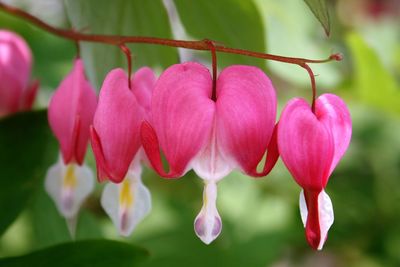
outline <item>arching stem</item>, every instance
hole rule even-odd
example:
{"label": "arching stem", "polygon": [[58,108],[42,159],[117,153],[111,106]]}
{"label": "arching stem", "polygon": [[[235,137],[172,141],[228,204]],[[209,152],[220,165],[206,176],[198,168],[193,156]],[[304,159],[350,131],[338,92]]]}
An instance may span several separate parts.
{"label": "arching stem", "polygon": [[[215,79],[216,67],[216,52],[241,55],[269,60],[298,65],[307,70],[310,76],[313,93],[312,110],[315,111],[316,86],[314,74],[308,64],[313,63],[323,63],[331,61],[340,61],[343,57],[340,53],[332,54],[327,59],[317,60],[303,58],[289,57],[282,56],[228,47],[216,43],[207,39],[203,40],[195,41],[176,40],[163,38],[140,36],[103,35],[95,34],[86,34],[72,30],[69,30],[57,28],[50,25],[36,17],[20,9],[0,2],[0,10],[17,17],[21,18],[46,31],[63,38],[71,40],[75,42],[82,41],[107,44],[119,46],[129,43],[138,43],[153,44],[174,47],[178,47],[196,50],[211,51],[213,58],[213,79]],[[213,99],[215,98],[214,91],[213,93]]]}
{"label": "arching stem", "polygon": [[299,66],[303,67],[308,73],[310,78],[312,91],[312,101],[311,108],[313,113],[315,113],[315,109],[316,91],[316,83],[314,74],[312,70],[309,66],[309,65],[305,63]]}
{"label": "arching stem", "polygon": [[215,45],[213,41],[208,39],[203,40],[209,45],[211,53],[212,59],[212,75],[213,81],[212,100],[216,101],[216,90],[217,72],[217,59]]}
{"label": "arching stem", "polygon": [[121,43],[120,48],[123,52],[125,55],[127,60],[128,70],[128,86],[131,90],[131,83],[132,65],[132,57],[130,49],[124,44],[122,44]]}

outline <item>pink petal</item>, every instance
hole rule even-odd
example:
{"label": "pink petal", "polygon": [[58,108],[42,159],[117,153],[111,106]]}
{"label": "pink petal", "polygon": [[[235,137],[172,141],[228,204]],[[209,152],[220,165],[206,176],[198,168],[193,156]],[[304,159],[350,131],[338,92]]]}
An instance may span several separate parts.
{"label": "pink petal", "polygon": [[220,143],[225,156],[234,159],[244,172],[251,174],[255,173],[258,164],[261,160],[266,150],[271,138],[275,124],[276,114],[276,98],[275,91],[269,78],[259,69],[255,67],[245,66],[232,66],[223,70],[218,79],[217,84],[217,138]]}
{"label": "pink petal", "polygon": [[153,89],[155,85],[156,81],[156,77],[154,73],[151,69],[147,67],[143,67],[138,70],[131,79],[132,91],[136,97],[138,102],[144,109],[146,114],[150,115],[151,107],[151,100]]}
{"label": "pink petal", "polygon": [[95,156],[97,171],[97,177],[100,183],[101,182],[106,181],[108,176],[109,176],[110,170],[109,170],[105,159],[103,150],[100,139],[96,131],[92,125],[90,128],[90,134],[91,144],[94,156]]}
{"label": "pink petal", "polygon": [[321,191],[325,186],[330,173],[329,172],[334,153],[334,147],[333,138],[330,130],[326,128],[326,124],[320,121],[312,112],[311,107],[302,99],[297,98],[290,101],[283,110],[279,124],[278,131],[278,142],[279,152],[284,163],[298,184],[302,187],[307,190]]}
{"label": "pink petal", "polygon": [[77,59],[72,70],[61,83],[55,92],[49,104],[48,117],[51,128],[60,143],[63,159],[66,164],[75,161],[79,164],[82,164],[86,150],[89,137],[89,127],[92,122],[97,103],[96,93],[87,80],[86,80],[82,61]]}
{"label": "pink petal", "polygon": [[254,177],[262,177],[268,175],[271,171],[275,165],[279,157],[279,152],[277,140],[278,124],[279,123],[277,123],[274,128],[272,136],[268,145],[267,152],[268,150],[266,157],[263,169],[263,171],[259,172],[258,173],[255,169],[254,171],[248,174]]}
{"label": "pink petal", "polygon": [[4,80],[4,76],[13,77],[17,80],[20,90],[22,90],[27,87],[31,73],[32,58],[31,51],[28,45],[22,37],[15,33],[10,31],[4,30],[0,30],[0,67],[2,74],[1,76]]}
{"label": "pink petal", "polygon": [[321,232],[319,220],[319,211],[318,196],[321,191],[313,191],[305,190],[304,195],[308,213],[305,227],[306,229],[306,237],[307,241],[312,248],[317,249],[320,243],[321,239]]}
{"label": "pink petal", "polygon": [[19,109],[19,102],[22,94],[22,90],[18,82],[13,76],[5,77],[2,72],[1,65],[0,67],[0,82],[1,80],[0,87],[0,117],[17,112]]}
{"label": "pink petal", "polygon": [[132,161],[140,146],[140,126],[144,117],[143,111],[137,101],[135,96],[128,86],[128,78],[122,69],[114,69],[108,74],[103,83],[100,94],[98,107],[95,114],[93,125],[97,138],[94,138],[92,133],[92,145],[96,159],[98,170],[98,176],[99,180],[109,179],[116,183],[121,182],[124,178]]}
{"label": "pink petal", "polygon": [[348,147],[350,142],[352,131],[352,124],[350,114],[348,109],[345,103],[338,96],[331,94],[322,94],[316,101],[316,115],[318,118],[318,120],[325,124],[326,128],[330,129],[332,133],[334,142],[334,155],[332,163],[330,169],[329,173],[331,174],[341,158],[344,154]]}
{"label": "pink petal", "polygon": [[[181,176],[186,172],[188,164],[204,145],[211,132],[211,130],[215,107],[214,103],[211,99],[212,81],[209,71],[203,66],[197,63],[188,62],[174,65],[167,69],[159,78],[154,89],[152,101],[153,131],[149,125],[142,127],[142,138],[143,146],[152,165],[161,176]],[[158,147],[160,145],[170,166],[170,169],[168,174],[159,168],[161,165]]]}

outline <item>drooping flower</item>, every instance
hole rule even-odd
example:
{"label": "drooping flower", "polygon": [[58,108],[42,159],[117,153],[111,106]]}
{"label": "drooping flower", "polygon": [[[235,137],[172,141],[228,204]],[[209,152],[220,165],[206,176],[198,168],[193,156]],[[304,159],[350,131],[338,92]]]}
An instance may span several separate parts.
{"label": "drooping flower", "polygon": [[[211,100],[213,87],[210,73],[206,67],[197,63],[188,62],[171,66],[159,78],[154,89],[152,103],[152,123],[144,122],[141,131],[143,146],[153,168],[162,176],[168,178],[182,177],[191,167],[203,179],[205,184],[203,201],[203,206],[194,223],[195,232],[204,243],[209,244],[218,236],[222,228],[222,223],[216,207],[217,188],[215,184],[235,168],[253,176],[263,176],[272,168],[278,157],[276,146],[276,141],[273,134],[276,112],[276,98],[274,89],[268,77],[258,68],[249,66],[232,66],[223,70],[218,78],[216,86],[216,101]],[[269,145],[271,147],[264,170],[259,174],[256,169]],[[170,167],[168,173],[163,170],[160,154],[160,146]]]}
{"label": "drooping flower", "polygon": [[32,62],[32,55],[28,45],[23,38],[15,33],[5,30],[0,30],[0,111],[0,117],[20,111],[28,110],[32,107],[39,85],[38,81],[30,82]]}
{"label": "drooping flower", "polygon": [[97,98],[94,90],[86,79],[82,59],[76,59],[72,70],[61,83],[52,97],[49,105],[48,116],[49,124],[59,143],[61,152],[60,160],[50,168],[47,174],[45,183],[46,189],[49,194],[53,199],[59,211],[69,222],[69,226],[73,228],[77,214],[81,205],[94,188],[94,178],[91,170],[84,165],[84,159],[89,139],[89,128],[93,120],[94,113],[97,105]]}
{"label": "drooping flower", "polygon": [[106,185],[101,198],[101,203],[106,212],[110,217],[121,235],[128,236],[134,229],[138,222],[142,220],[151,210],[151,198],[148,190],[141,181],[141,161],[146,159],[141,147],[140,132],[140,126],[143,120],[150,120],[150,107],[152,92],[156,79],[151,69],[145,67],[137,71],[131,79],[131,88],[128,87],[128,78],[122,69],[112,70],[106,77],[101,89],[98,107],[95,114],[93,125],[91,129],[91,142],[97,165],[97,174],[99,181],[110,180],[111,182]]}
{"label": "drooping flower", "polygon": [[350,114],[345,104],[338,96],[331,94],[323,94],[315,102],[315,115],[312,111],[310,106],[302,99],[297,98],[290,101],[283,110],[278,129],[278,142],[279,152],[283,161],[295,180],[303,189],[300,194],[300,208],[301,216],[305,229],[307,241],[312,248],[321,250],[326,240],[328,231],[334,220],[333,210],[331,200],[324,190],[331,174],[348,147],[351,137],[352,128]]}

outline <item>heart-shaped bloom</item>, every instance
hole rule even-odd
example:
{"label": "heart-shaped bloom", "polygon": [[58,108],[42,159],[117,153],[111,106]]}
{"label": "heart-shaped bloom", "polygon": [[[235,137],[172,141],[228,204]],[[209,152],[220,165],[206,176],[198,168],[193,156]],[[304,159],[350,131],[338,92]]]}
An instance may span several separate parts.
{"label": "heart-shaped bloom", "polygon": [[351,137],[352,128],[350,114],[345,104],[338,96],[331,94],[323,94],[315,102],[315,115],[305,100],[297,98],[290,101],[283,110],[278,129],[278,142],[279,152],[283,161],[295,180],[303,189],[300,194],[300,205],[301,217],[306,230],[306,238],[311,247],[321,250],[326,239],[328,231],[334,220],[333,210],[331,200],[324,190],[331,174],[348,147]]}
{"label": "heart-shaped bloom", "polygon": [[89,139],[89,130],[92,123],[97,104],[97,100],[96,93],[85,77],[84,67],[81,59],[76,59],[72,70],[61,83],[52,97],[49,105],[48,116],[49,123],[52,130],[59,142],[63,158],[65,165],[75,161],[80,166],[83,162]]}
{"label": "heart-shaped bloom", "polygon": [[141,180],[141,161],[146,160],[141,148],[140,131],[140,125],[145,120],[150,120],[150,107],[152,92],[156,79],[151,68],[144,67],[137,71],[131,79],[131,88],[128,87],[128,77],[121,68],[113,70],[107,75],[102,86],[99,98],[99,104],[95,114],[93,125],[91,129],[91,142],[96,160],[98,177],[99,181],[110,180],[111,182],[106,185],[101,198],[101,203],[105,211],[111,218],[121,235],[128,236],[139,222],[148,214],[151,208],[151,200],[149,191],[143,184]]}
{"label": "heart-shaped bloom", "polygon": [[0,111],[0,117],[17,112],[18,111],[29,110],[33,104],[39,84],[37,81],[30,83],[30,79],[32,62],[32,57],[30,49],[24,39],[15,33],[5,30],[0,30]]}
{"label": "heart-shaped bloom", "polygon": [[[238,169],[252,176],[259,176],[264,175],[271,169],[278,157],[277,149],[271,149],[275,155],[269,155],[266,166],[270,167],[259,174],[256,169],[267,149],[268,145],[276,146],[273,136],[276,112],[276,100],[275,91],[268,77],[259,68],[248,66],[232,66],[223,70],[218,78],[216,86],[216,101],[211,99],[213,87],[211,75],[207,68],[200,64],[191,62],[171,66],[162,74],[157,82],[153,93],[152,110],[152,123],[143,123],[141,131],[143,146],[152,166],[161,176],[169,178],[182,177],[191,167],[203,179],[205,183],[203,208],[194,222],[195,231],[202,241],[208,244],[214,240],[220,233],[222,225],[220,217],[216,208],[216,183],[234,169]],[[160,154],[160,146],[170,166],[168,173],[163,170]]]}
{"label": "heart-shaped bloom", "polygon": [[94,113],[97,105],[97,97],[95,92],[85,77],[84,67],[81,59],[76,59],[72,70],[61,83],[55,92],[50,101],[48,112],[48,118],[50,126],[60,145],[61,151],[61,156],[59,161],[48,170],[45,183],[46,189],[49,194],[53,199],[59,211],[67,219],[72,235],[74,231],[77,214],[81,205],[94,188],[94,178],[91,170],[87,167],[83,163],[89,139],[89,128],[93,120]]}

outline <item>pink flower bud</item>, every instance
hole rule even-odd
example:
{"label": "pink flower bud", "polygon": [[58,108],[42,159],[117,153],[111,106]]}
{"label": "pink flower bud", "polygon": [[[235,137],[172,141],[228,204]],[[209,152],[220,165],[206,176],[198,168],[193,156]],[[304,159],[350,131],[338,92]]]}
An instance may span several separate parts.
{"label": "pink flower bud", "polygon": [[77,162],[77,164],[82,165],[89,140],[89,128],[92,123],[97,103],[97,99],[95,91],[85,77],[84,67],[81,59],[76,59],[72,70],[60,84],[50,101],[48,113],[48,118],[51,128],[58,140],[60,144],[63,160],[65,164]]}
{"label": "pink flower bud", "polygon": [[31,109],[39,84],[36,80],[30,85],[30,80],[32,60],[31,52],[26,42],[18,35],[12,32],[5,30],[0,30],[0,110],[0,117],[20,111]]}

